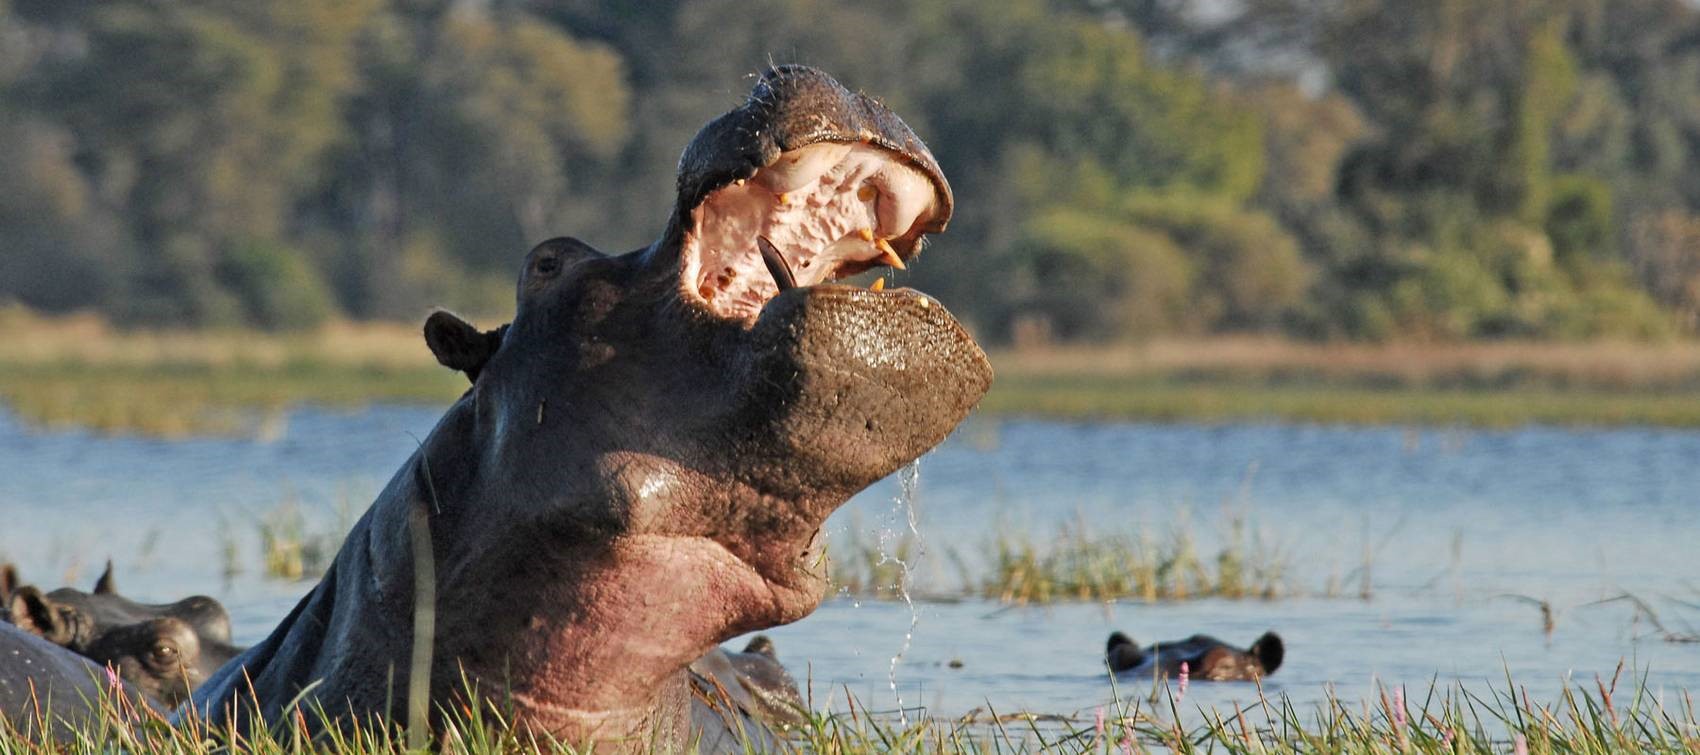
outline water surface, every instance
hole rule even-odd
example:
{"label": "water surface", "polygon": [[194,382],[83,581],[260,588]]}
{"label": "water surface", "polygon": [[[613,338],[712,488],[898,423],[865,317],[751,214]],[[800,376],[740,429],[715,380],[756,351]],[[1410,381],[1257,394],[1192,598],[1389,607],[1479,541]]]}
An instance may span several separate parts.
{"label": "water surface", "polygon": [[[1372,694],[1373,683],[1406,684],[1416,700],[1432,679],[1484,689],[1510,673],[1536,697],[1552,697],[1564,682],[1609,677],[1620,660],[1646,675],[1652,690],[1700,689],[1700,645],[1668,643],[1626,602],[1597,602],[1629,592],[1649,601],[1669,631],[1700,630],[1700,501],[1700,432],[1656,429],[1471,431],[1269,425],[1165,425],[973,421],[920,463],[914,503],[926,548],[915,570],[936,591],[959,582],[950,556],[978,565],[995,531],[1030,531],[1042,537],[1065,519],[1103,530],[1186,527],[1209,555],[1237,517],[1290,557],[1289,588],[1305,598],[1011,608],[980,600],[921,604],[912,644],[894,674],[903,700],[951,716],[982,706],[1067,713],[1150,691],[1151,679],[1109,680],[1099,661],[1105,636],[1117,628],[1148,642],[1208,632],[1241,645],[1272,628],[1287,640],[1287,662],[1265,685],[1300,702],[1322,700],[1330,688],[1346,701]],[[231,609],[239,643],[260,640],[309,586],[266,579],[259,574],[258,521],[284,502],[296,502],[319,530],[333,530],[364,507],[434,425],[439,409],[377,407],[353,413],[301,408],[267,441],[212,438],[172,441],[35,430],[0,412],[0,555],[18,563],[27,582],[90,584],[105,557],[117,561],[121,588],[138,599],[165,600],[196,592],[215,595]],[[848,691],[873,708],[895,707],[889,668],[912,623],[907,605],[838,597],[800,623],[770,631],[797,678],[811,681],[817,706]],[[896,480],[886,480],[858,497],[829,523],[836,542],[853,534],[889,544],[907,527]],[[1250,700],[1257,691],[1247,684],[1191,685],[1187,705]],[[1549,640],[1536,607],[1512,595],[1546,601],[1559,611]],[[226,550],[233,546],[242,572],[225,579]],[[1355,599],[1368,561],[1372,599]]]}

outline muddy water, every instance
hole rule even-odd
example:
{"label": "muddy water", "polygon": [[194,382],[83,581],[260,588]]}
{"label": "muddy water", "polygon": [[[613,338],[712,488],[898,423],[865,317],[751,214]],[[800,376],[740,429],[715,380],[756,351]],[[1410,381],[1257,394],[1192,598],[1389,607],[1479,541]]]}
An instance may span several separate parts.
{"label": "muddy water", "polygon": [[[1700,644],[1667,643],[1652,619],[1676,635],[1700,630],[1700,433],[1649,429],[1468,431],[1240,424],[1214,426],[975,421],[922,462],[913,501],[928,550],[914,566],[921,587],[941,592],[959,584],[957,560],[977,570],[996,531],[1044,535],[1065,519],[1096,531],[1188,532],[1208,559],[1239,519],[1285,562],[1286,599],[1008,608],[980,600],[920,603],[912,640],[896,667],[897,695],[891,688],[892,657],[902,649],[913,618],[908,605],[835,598],[805,621],[770,632],[799,679],[811,679],[817,706],[848,691],[873,709],[907,703],[952,716],[980,706],[1070,713],[1150,691],[1150,679],[1109,679],[1098,661],[1105,635],[1118,628],[1145,642],[1209,633],[1240,644],[1274,628],[1287,642],[1287,662],[1265,685],[1298,701],[1364,697],[1377,682],[1407,685],[1414,700],[1435,679],[1486,689],[1509,673],[1535,697],[1553,696],[1565,681],[1609,677],[1620,660],[1646,677],[1651,691],[1700,690]],[[303,408],[266,441],[215,439],[167,441],[33,430],[0,412],[0,556],[17,562],[28,581],[91,583],[103,559],[113,557],[125,592],[156,601],[202,591],[229,605],[242,643],[261,639],[307,587],[261,577],[259,522],[286,501],[306,514],[309,533],[333,531],[364,507],[435,422],[437,409],[378,407],[351,414]],[[894,479],[859,495],[830,525],[834,539],[895,543],[907,526]],[[1257,694],[1248,684],[1192,684],[1186,705],[1244,702]],[[1557,613],[1550,638],[1532,601],[1546,601]],[[1645,600],[1657,616],[1637,612],[1628,601],[1600,602],[1627,592]]]}

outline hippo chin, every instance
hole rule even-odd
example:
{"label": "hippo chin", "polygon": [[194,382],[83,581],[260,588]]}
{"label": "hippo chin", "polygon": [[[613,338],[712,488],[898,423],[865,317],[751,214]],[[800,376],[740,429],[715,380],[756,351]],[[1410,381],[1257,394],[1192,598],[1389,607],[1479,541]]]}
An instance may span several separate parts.
{"label": "hippo chin", "polygon": [[[193,704],[217,726],[258,713],[270,720],[296,698],[347,720],[406,719],[408,690],[428,689],[432,712],[465,702],[500,706],[520,726],[575,742],[674,748],[692,739],[692,682],[686,666],[732,636],[798,620],[817,608],[827,583],[821,525],[848,498],[939,444],[989,389],[991,366],[969,335],[935,300],[909,289],[875,291],[831,283],[852,274],[914,258],[925,234],[943,230],[952,210],[951,191],[930,152],[896,115],[812,68],[784,67],[766,71],[744,105],[706,125],[682,155],[675,208],[663,237],[647,248],[611,257],[573,239],[548,240],[529,252],[519,280],[516,317],[505,330],[446,344],[466,347],[480,366],[474,385],[445,415],[353,529],[323,579],[268,638],[225,667],[195,693]],[[415,638],[415,602],[434,593],[428,686],[409,672]],[[429,562],[414,557],[416,533]]]}
{"label": "hippo chin", "polygon": [[1194,635],[1184,640],[1159,643],[1143,648],[1122,632],[1113,632],[1107,641],[1106,660],[1112,672],[1136,676],[1145,675],[1179,676],[1181,664],[1186,663],[1189,679],[1210,681],[1250,681],[1269,675],[1278,669],[1284,658],[1284,643],[1275,632],[1265,632],[1247,649],[1242,650],[1207,635]]}

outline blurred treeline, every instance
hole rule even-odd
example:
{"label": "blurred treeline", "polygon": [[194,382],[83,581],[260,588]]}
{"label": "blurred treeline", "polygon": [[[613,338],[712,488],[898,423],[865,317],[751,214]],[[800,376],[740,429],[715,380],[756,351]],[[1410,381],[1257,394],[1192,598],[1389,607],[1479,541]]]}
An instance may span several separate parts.
{"label": "blurred treeline", "polygon": [[1014,341],[1135,339],[1157,334],[1253,331],[1350,338],[1657,337],[1700,329],[1700,11],[1681,0],[876,0],[714,0],[638,3],[585,0],[0,0],[0,295],[46,311],[97,308],[121,323],[299,328],[333,317],[415,318],[431,303],[496,313],[509,306],[517,258],[538,239],[571,234],[614,252],[651,241],[667,217],[677,154],[699,125],[741,100],[753,73],[770,62],[810,62],[885,100],[929,142],[955,185],[960,210],[952,229],[906,281],[938,294],[986,337]]}

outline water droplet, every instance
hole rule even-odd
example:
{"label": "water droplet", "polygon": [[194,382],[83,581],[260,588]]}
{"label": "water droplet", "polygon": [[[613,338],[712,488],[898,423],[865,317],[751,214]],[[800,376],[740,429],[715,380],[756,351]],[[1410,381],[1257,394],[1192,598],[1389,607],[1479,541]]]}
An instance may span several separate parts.
{"label": "water droplet", "polygon": [[913,567],[925,552],[924,543],[919,532],[915,502],[919,477],[919,460],[914,460],[899,473],[900,492],[894,501],[893,513],[902,510],[908,531],[907,535],[913,538],[914,553],[906,559],[882,549],[882,560],[896,563],[899,568],[899,580],[895,586],[910,612],[910,622],[899,649],[891,658],[888,671],[888,684],[896,702],[901,725],[905,727],[909,724],[902,696],[898,688],[896,674],[897,667],[910,648],[919,619],[918,610],[909,591]]}

